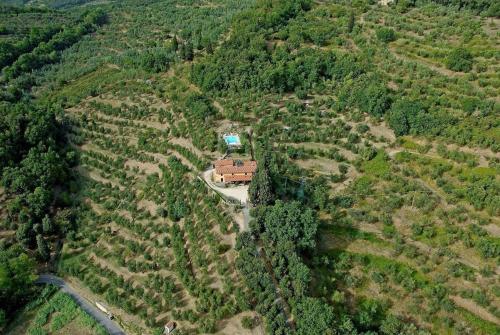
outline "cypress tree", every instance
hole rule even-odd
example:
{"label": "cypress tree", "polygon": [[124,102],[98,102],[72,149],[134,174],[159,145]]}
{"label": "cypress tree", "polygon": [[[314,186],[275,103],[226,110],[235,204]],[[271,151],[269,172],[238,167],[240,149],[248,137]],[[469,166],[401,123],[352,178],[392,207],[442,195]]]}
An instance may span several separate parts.
{"label": "cypress tree", "polygon": [[42,228],[44,233],[50,233],[52,230],[52,224],[50,218],[46,215],[42,220]]}
{"label": "cypress tree", "polygon": [[249,189],[249,197],[252,204],[256,206],[263,205],[268,205],[273,202],[274,198],[271,179],[269,174],[269,170],[267,162],[267,158],[264,157],[259,164],[256,174],[251,183]]}
{"label": "cypress tree", "polygon": [[39,254],[41,259],[45,261],[49,260],[50,256],[50,251],[45,240],[43,238],[40,234],[36,236],[37,248]]}
{"label": "cypress tree", "polygon": [[172,42],[172,49],[175,51],[177,51],[179,46],[178,43],[177,37],[174,35]]}
{"label": "cypress tree", "polygon": [[347,28],[348,32],[351,33],[353,31],[355,23],[355,19],[354,14],[351,10],[349,17]]}

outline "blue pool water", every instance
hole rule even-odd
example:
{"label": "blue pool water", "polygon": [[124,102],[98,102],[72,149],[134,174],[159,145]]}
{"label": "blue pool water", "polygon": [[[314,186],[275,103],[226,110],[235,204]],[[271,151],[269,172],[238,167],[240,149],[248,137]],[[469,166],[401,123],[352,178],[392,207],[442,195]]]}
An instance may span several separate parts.
{"label": "blue pool water", "polygon": [[226,135],[225,137],[224,135],[224,139],[228,145],[239,145],[240,143],[240,141],[239,136],[235,135]]}

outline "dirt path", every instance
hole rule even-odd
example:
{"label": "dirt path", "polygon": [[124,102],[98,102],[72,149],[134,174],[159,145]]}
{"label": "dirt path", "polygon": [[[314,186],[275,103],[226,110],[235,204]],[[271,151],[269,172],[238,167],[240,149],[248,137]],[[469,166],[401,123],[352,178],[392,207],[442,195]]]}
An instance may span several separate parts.
{"label": "dirt path", "polygon": [[452,71],[445,68],[440,67],[434,64],[429,62],[429,61],[418,58],[410,58],[397,52],[394,47],[389,47],[390,53],[397,59],[406,62],[414,62],[418,63],[422,66],[428,67],[429,69],[447,77],[459,77],[463,76],[463,74]]}
{"label": "dirt path", "polygon": [[480,306],[479,306],[474,302],[470,300],[457,296],[450,296],[450,297],[457,305],[478,316],[484,320],[491,322],[497,325],[500,325],[500,320],[490,313],[484,308]]}

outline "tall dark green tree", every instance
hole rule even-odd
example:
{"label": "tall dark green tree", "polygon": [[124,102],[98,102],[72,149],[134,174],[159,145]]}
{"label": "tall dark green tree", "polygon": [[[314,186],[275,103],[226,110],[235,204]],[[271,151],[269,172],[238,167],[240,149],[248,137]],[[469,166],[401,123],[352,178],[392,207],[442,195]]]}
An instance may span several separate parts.
{"label": "tall dark green tree", "polygon": [[26,222],[28,223],[23,223],[18,226],[16,233],[16,238],[19,243],[25,248],[29,248],[33,245],[34,237],[33,224],[30,222]]}
{"label": "tall dark green tree", "polygon": [[177,51],[179,47],[177,38],[174,34],[174,36],[172,40],[172,49],[175,51]]}
{"label": "tall dark green tree", "polygon": [[446,64],[449,69],[454,71],[461,72],[467,72],[473,69],[473,57],[471,53],[466,49],[461,47],[451,51],[451,52],[446,60]]}
{"label": "tall dark green tree", "polygon": [[274,205],[266,208],[261,208],[260,213],[260,218],[263,222],[264,231],[262,234],[264,239],[269,241],[272,244],[281,244],[292,243],[298,249],[304,250],[314,248],[316,243],[315,239],[318,225],[314,212],[309,208],[304,208],[298,201],[288,202],[284,202],[278,199]]}
{"label": "tall dark green tree", "polygon": [[181,56],[184,60],[188,61],[192,61],[194,57],[194,52],[192,43],[189,41],[182,45],[181,52]]}
{"label": "tall dark green tree", "polygon": [[32,290],[32,286],[33,282],[36,277],[34,274],[35,263],[29,256],[21,252],[20,247],[13,247],[4,251],[0,251],[0,315],[4,314],[4,318],[9,319],[15,311],[27,301]]}
{"label": "tall dark green tree", "polygon": [[52,224],[52,222],[50,218],[49,218],[47,214],[42,220],[42,228],[44,233],[46,234],[51,233],[53,229]]}
{"label": "tall dark green tree", "polygon": [[48,261],[50,257],[50,250],[45,240],[42,235],[41,236],[40,234],[36,236],[37,248],[38,253],[40,257],[43,261]]}
{"label": "tall dark green tree", "polygon": [[355,19],[354,12],[351,11],[349,15],[347,26],[347,30],[350,34],[353,31],[355,23]]}
{"label": "tall dark green tree", "polygon": [[304,298],[298,305],[294,315],[298,315],[297,322],[297,330],[298,334],[308,335],[325,334],[323,335],[335,334],[333,328],[334,316],[332,307],[318,299],[314,298]]}
{"label": "tall dark green tree", "polygon": [[270,177],[269,170],[266,157],[259,162],[257,171],[250,185],[249,190],[249,195],[250,201],[253,205],[257,206],[262,205],[268,205],[272,203],[274,199],[274,195],[272,186],[272,182]]}
{"label": "tall dark green tree", "polygon": [[395,41],[397,37],[395,32],[392,28],[382,27],[376,30],[376,35],[379,40],[385,43],[387,43]]}

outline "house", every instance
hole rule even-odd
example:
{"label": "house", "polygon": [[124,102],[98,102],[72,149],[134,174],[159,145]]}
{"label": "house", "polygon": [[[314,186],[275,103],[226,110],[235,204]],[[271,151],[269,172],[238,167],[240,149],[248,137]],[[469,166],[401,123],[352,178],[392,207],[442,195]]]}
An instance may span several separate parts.
{"label": "house", "polygon": [[167,334],[172,334],[176,327],[176,323],[171,321],[164,326],[164,334],[169,335]]}
{"label": "house", "polygon": [[250,161],[252,160],[245,161],[229,159],[222,159],[214,162],[213,167],[214,167],[213,178],[214,182],[228,183],[232,183],[249,182],[251,181],[257,169],[257,165],[256,161]]}

